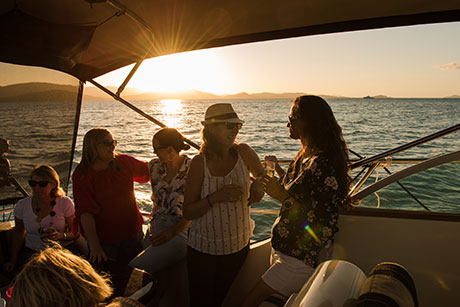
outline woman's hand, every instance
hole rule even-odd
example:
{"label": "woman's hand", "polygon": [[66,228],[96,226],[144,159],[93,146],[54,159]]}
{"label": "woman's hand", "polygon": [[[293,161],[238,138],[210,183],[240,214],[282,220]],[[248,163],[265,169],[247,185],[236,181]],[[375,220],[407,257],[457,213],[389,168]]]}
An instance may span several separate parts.
{"label": "woman's hand", "polygon": [[41,237],[42,241],[50,241],[48,240],[55,241],[61,240],[65,237],[64,236],[62,232],[58,232],[55,228],[49,227],[51,228],[43,228],[42,231]]}
{"label": "woman's hand", "polygon": [[280,178],[284,176],[285,175],[285,171],[281,167],[277,158],[275,155],[268,155],[264,157],[264,161],[271,161],[274,165],[274,169]]}
{"label": "woman's hand", "polygon": [[264,194],[264,188],[261,182],[261,177],[260,177],[253,181],[250,187],[250,195],[248,201],[248,205],[251,205],[252,203],[256,203],[260,201],[263,198]]}
{"label": "woman's hand", "polygon": [[171,228],[165,229],[149,235],[149,236],[152,246],[158,246],[163,244],[167,242],[171,239],[176,235],[175,231]]}
{"label": "woman's hand", "polygon": [[209,199],[210,198],[212,203],[227,202],[235,202],[241,199],[241,198],[243,194],[243,190],[241,186],[236,184],[229,184],[225,185],[220,189],[213,193],[209,195]]}
{"label": "woman's hand", "polygon": [[264,161],[270,161],[274,163],[274,164],[278,163],[278,160],[276,156],[274,155],[268,155],[264,157]]}
{"label": "woman's hand", "polygon": [[265,175],[264,175],[262,179],[262,184],[264,187],[265,192],[274,198],[281,202],[290,196],[289,195],[289,194],[279,182],[278,180],[269,176]]}
{"label": "woman's hand", "polygon": [[97,247],[90,247],[89,252],[89,257],[88,257],[90,262],[95,263],[95,262],[99,263],[102,261],[107,261],[108,258],[105,253],[101,246]]}

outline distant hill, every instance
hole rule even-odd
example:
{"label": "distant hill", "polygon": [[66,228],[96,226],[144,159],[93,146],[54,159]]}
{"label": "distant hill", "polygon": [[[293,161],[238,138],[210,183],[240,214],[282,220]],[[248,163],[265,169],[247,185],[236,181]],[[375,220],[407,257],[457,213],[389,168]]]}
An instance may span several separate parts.
{"label": "distant hill", "polygon": [[40,82],[33,82],[29,83],[23,83],[4,86],[0,86],[0,102],[31,102],[35,101],[52,102],[75,102],[77,97],[78,87],[71,85],[64,85]]}
{"label": "distant hill", "polygon": [[[42,101],[75,101],[77,96],[77,86],[73,85],[64,85],[40,82],[31,82],[4,86],[0,86],[0,102]],[[185,99],[189,100],[202,99],[292,99],[301,95],[306,95],[309,93],[299,92],[277,93],[266,92],[256,93],[251,93],[242,92],[234,94],[220,95],[194,90],[173,93],[165,92],[142,92],[141,90],[133,88],[127,88],[122,92],[122,97],[128,101],[141,100],[176,99]],[[94,86],[89,85],[84,87],[83,96],[84,101],[96,101],[113,100],[113,98]],[[351,98],[351,97],[324,95],[318,95],[326,99],[345,98]],[[383,95],[369,96],[369,97],[382,99],[387,98],[393,98]],[[109,86],[108,89],[115,93],[118,87]],[[452,95],[444,98],[460,98],[460,95]]]}
{"label": "distant hill", "polygon": [[[48,83],[35,82],[31,83],[26,83],[16,84],[0,87],[0,102],[53,101],[75,101],[77,96],[77,86],[71,85],[64,85]],[[292,99],[298,96],[307,94],[302,92],[284,93],[274,93],[266,92],[250,94],[245,92],[225,95],[220,95],[194,90],[173,93],[163,92],[143,92],[140,90],[132,88],[127,88],[122,92],[122,97],[127,100],[147,100],[170,99],[186,99],[190,100],[197,99]],[[94,86],[85,86],[83,93],[83,99],[86,101],[92,101],[113,100],[113,98]],[[324,98],[347,98],[344,97],[325,95],[319,95]],[[109,86],[108,89],[115,93],[118,87]]]}

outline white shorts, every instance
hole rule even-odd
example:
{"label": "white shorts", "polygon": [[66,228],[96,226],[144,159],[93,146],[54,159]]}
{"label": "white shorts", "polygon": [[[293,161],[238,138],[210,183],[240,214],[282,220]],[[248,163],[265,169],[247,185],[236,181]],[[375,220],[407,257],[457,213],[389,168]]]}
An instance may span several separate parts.
{"label": "white shorts", "polygon": [[286,255],[276,250],[272,249],[271,256],[271,266],[262,276],[262,280],[270,287],[279,293],[287,297],[294,293],[298,292],[313,273],[315,269],[309,266],[300,260],[296,258]]}

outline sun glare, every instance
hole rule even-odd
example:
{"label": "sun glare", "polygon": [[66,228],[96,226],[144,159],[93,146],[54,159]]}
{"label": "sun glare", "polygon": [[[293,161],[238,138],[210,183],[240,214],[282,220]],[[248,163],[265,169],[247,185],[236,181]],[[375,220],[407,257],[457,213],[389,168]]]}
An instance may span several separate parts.
{"label": "sun glare", "polygon": [[182,99],[160,99],[159,111],[156,107],[152,107],[152,112],[154,113],[160,111],[162,115],[160,121],[162,121],[165,125],[169,127],[173,127],[177,128],[181,121],[183,120],[182,117],[183,110],[182,109]]}
{"label": "sun glare", "polygon": [[147,60],[143,63],[130,82],[129,86],[148,92],[181,92],[193,89],[213,93],[221,93],[223,89],[221,85],[225,84],[224,61],[220,60],[213,50],[202,50],[198,51],[188,52],[164,56]]}
{"label": "sun glare", "polygon": [[163,114],[178,114],[181,109],[182,109],[182,104],[181,106],[182,100],[180,99],[162,99],[161,102],[162,106],[162,110]]}

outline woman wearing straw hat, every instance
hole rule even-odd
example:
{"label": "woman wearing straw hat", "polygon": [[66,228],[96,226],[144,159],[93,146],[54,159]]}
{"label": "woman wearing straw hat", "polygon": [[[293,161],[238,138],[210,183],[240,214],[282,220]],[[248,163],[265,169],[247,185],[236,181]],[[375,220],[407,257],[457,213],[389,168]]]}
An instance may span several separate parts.
{"label": "woman wearing straw hat", "polygon": [[192,220],[189,230],[187,258],[188,262],[190,297],[191,306],[220,306],[249,251],[249,241],[252,231],[252,226],[249,214],[249,205],[260,200],[263,195],[263,190],[259,188],[260,182],[256,180],[250,188],[250,173],[257,177],[263,175],[263,168],[259,158],[254,150],[246,144],[234,142],[244,122],[237,115],[229,103],[219,103],[210,106],[206,111],[202,132],[202,145],[199,154],[193,158],[186,181],[183,210],[185,218]]}

